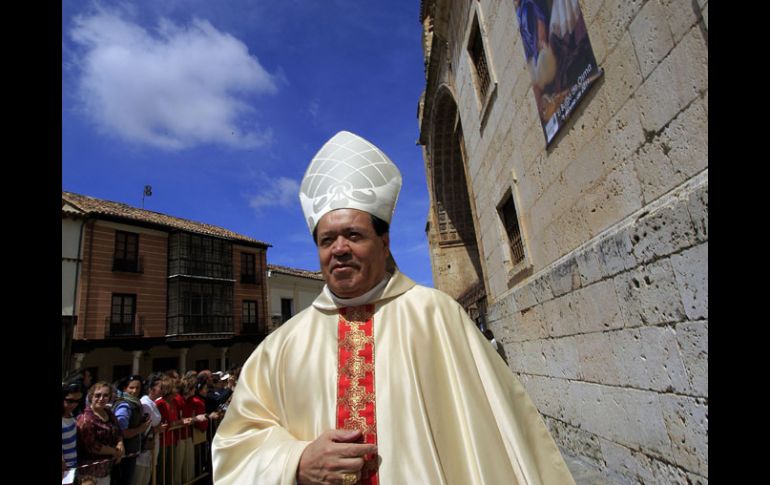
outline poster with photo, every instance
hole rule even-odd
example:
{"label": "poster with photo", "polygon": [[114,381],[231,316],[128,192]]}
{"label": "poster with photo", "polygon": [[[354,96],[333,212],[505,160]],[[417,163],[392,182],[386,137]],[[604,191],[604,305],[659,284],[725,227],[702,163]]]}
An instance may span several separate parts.
{"label": "poster with photo", "polygon": [[547,145],[549,144],[593,83],[602,75],[602,70],[598,68],[588,35],[587,29],[577,0],[514,0],[515,7],[528,68],[532,81],[532,87]]}

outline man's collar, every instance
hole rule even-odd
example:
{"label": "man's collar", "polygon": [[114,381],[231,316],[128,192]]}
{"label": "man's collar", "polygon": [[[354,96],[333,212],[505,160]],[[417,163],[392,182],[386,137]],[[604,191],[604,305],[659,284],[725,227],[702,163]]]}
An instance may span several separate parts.
{"label": "man's collar", "polygon": [[324,286],[323,291],[330,300],[338,307],[350,307],[363,305],[378,298],[382,293],[387,283],[392,275],[389,273],[385,273],[385,276],[371,289],[363,294],[356,297],[348,298],[343,298],[336,295],[329,288],[328,284]]}
{"label": "man's collar", "polygon": [[[396,268],[392,271],[392,276],[388,279],[384,289],[377,293],[378,287],[373,288],[373,294],[370,301],[364,301],[356,304],[361,304],[368,303],[375,304],[381,301],[392,298],[404,293],[413,287],[416,283],[408,277],[403,274]],[[320,310],[335,311],[342,306],[350,306],[347,304],[343,305],[339,305],[335,303],[330,292],[326,285],[323,290],[313,303],[314,307]],[[342,301],[351,300],[358,300],[358,297],[353,299],[337,299]]]}

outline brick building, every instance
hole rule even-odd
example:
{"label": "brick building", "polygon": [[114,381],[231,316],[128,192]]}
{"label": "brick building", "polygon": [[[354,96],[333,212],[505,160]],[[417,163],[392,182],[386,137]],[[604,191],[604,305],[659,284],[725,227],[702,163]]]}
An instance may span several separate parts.
{"label": "brick building", "polygon": [[[69,369],[90,368],[99,379],[113,380],[131,373],[146,375],[151,371],[175,368],[181,370],[222,369],[241,364],[267,333],[268,312],[266,255],[269,244],[222,228],[136,208],[127,205],[62,191],[63,242],[63,267],[67,265],[67,294],[72,303],[63,313],[63,329],[73,328]],[[63,302],[65,295],[65,277],[63,268]],[[78,232],[73,221],[83,226]]]}

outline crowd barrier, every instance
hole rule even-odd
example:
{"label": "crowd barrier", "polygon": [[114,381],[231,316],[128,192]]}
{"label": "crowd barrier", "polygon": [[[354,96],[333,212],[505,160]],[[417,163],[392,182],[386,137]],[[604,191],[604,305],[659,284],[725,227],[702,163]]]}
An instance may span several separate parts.
{"label": "crowd barrier", "polygon": [[[157,452],[153,451],[149,458],[149,485],[183,485],[194,484],[205,485],[213,483],[212,479],[211,456],[211,442],[221,419],[221,415],[216,419],[208,418],[208,425],[205,432],[198,430],[194,423],[188,424],[179,424],[169,427],[163,431],[159,431],[158,448]],[[76,472],[76,477],[93,476],[92,472],[96,467],[108,462],[114,461],[114,457],[78,466]],[[141,452],[125,455],[123,459],[135,457],[142,460]],[[181,440],[182,430],[187,430],[188,438]],[[140,470],[139,463],[134,473]],[[73,483],[64,481],[61,483]]]}

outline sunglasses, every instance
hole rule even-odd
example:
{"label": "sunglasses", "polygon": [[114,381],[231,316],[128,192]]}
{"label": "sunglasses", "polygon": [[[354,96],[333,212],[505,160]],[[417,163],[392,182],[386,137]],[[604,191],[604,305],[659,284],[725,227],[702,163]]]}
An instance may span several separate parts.
{"label": "sunglasses", "polygon": [[64,398],[64,401],[71,404],[76,404],[80,402],[81,400],[82,399],[78,399]]}

